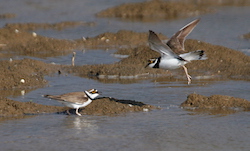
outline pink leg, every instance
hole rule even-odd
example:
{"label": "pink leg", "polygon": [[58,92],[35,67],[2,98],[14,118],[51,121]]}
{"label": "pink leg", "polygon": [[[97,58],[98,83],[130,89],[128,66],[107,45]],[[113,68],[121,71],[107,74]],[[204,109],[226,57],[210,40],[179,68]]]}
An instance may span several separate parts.
{"label": "pink leg", "polygon": [[76,114],[79,116],[81,116],[81,115],[78,111],[78,107],[76,110]]}
{"label": "pink leg", "polygon": [[188,73],[187,69],[183,64],[182,68],[183,66],[185,73],[187,77],[188,82],[188,86],[191,82],[191,78],[192,78]]}

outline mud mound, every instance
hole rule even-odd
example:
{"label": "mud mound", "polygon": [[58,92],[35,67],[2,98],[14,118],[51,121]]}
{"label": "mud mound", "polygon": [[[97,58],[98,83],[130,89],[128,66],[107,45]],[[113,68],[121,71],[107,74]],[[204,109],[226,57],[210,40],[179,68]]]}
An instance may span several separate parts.
{"label": "mud mound", "polygon": [[23,102],[15,101],[5,98],[0,98],[0,116],[20,116],[28,114],[38,114],[49,113],[60,112],[66,109],[65,107],[61,107],[42,105],[31,102]]}
{"label": "mud mound", "polygon": [[149,1],[138,3],[127,3],[111,8],[109,8],[100,12],[96,14],[96,16],[101,17],[114,17],[133,20],[149,21],[153,21],[165,19],[170,19],[187,17],[199,15],[204,13],[211,12],[211,10],[206,7],[203,6],[196,3],[175,2],[169,1],[168,2],[159,0],[151,0],[153,1]]}
{"label": "mud mound", "polygon": [[245,0],[226,0],[220,1],[216,0],[204,1],[191,0],[179,1],[170,1],[156,0],[152,0],[150,1],[143,2],[137,3],[127,3],[111,8],[109,8],[100,12],[95,15],[98,17],[111,17],[120,18],[127,21],[128,20],[145,21],[143,22],[159,21],[167,19],[186,18],[184,17],[196,16],[207,13],[216,12],[210,7],[219,6],[249,6],[250,2]]}
{"label": "mud mound", "polygon": [[52,57],[66,54],[77,47],[75,41],[65,40],[50,38],[38,35],[32,31],[39,29],[51,29],[60,30],[71,27],[78,26],[93,26],[96,24],[92,22],[74,22],[66,21],[68,22],[63,22],[51,24],[45,23],[18,23],[6,24],[3,29],[2,27],[0,30],[0,42],[1,40],[0,47],[0,51],[8,52],[9,53],[13,55],[21,55],[32,56],[41,58],[48,57]]}
{"label": "mud mound", "polygon": [[4,61],[0,61],[0,68],[1,72],[0,77],[0,89],[6,90],[9,89],[25,89],[29,88],[30,89],[43,86],[47,83],[44,79],[44,76],[52,73],[58,70],[58,66],[50,64],[47,64],[43,62],[29,59],[24,59],[22,60]]}
{"label": "mud mound", "polygon": [[[159,75],[159,76],[164,75],[170,79],[174,77],[183,79],[185,78],[184,73],[182,69],[171,70],[172,74],[164,70],[158,69],[144,68],[147,64],[148,59],[152,58],[156,58],[160,56],[160,54],[150,49],[147,45],[147,40],[148,34],[144,33],[140,33],[137,37],[135,32],[124,31],[120,31],[117,33],[105,33],[93,38],[87,39],[83,45],[89,46],[93,44],[100,44],[101,37],[105,37],[113,40],[110,40],[110,43],[104,42],[100,45],[109,47],[113,45],[117,45],[131,43],[133,43],[127,47],[121,48],[115,53],[117,54],[128,55],[128,57],[123,59],[119,62],[113,64],[91,65],[78,66],[73,68],[72,67],[68,68],[66,72],[74,73],[83,77],[103,78],[110,79],[108,78],[118,79],[122,76],[130,76],[130,78],[136,78],[141,76],[150,75],[150,76]],[[193,76],[193,79],[241,79],[250,80],[250,57],[238,51],[233,50],[222,46],[214,45],[196,40],[188,39],[185,43],[185,47],[187,51],[204,50],[208,57],[208,60],[197,61],[193,61],[187,64],[188,69],[189,73]],[[143,44],[136,47],[133,47],[135,40],[139,44]],[[165,37],[161,39],[167,39]],[[129,37],[134,37],[130,39]]]}
{"label": "mud mound", "polygon": [[0,29],[0,38],[1,44],[0,51],[11,53],[15,55],[22,55],[38,57],[42,58],[45,57],[49,57],[61,55],[63,51],[71,50],[75,47],[75,43],[71,41],[66,40],[62,40],[45,37],[37,35],[34,35],[30,32],[23,31],[21,30],[17,30],[10,28],[4,28]]}
{"label": "mud mound", "polygon": [[0,14],[0,19],[4,19],[15,18],[16,16],[16,14],[8,13],[4,13],[6,14]]}
{"label": "mud mound", "polygon": [[242,35],[242,38],[245,39],[250,39],[250,33],[249,33]]}
{"label": "mud mound", "polygon": [[83,77],[88,77],[100,79],[137,79],[142,77],[142,78],[150,76],[165,75],[170,75],[169,71],[159,69],[155,69],[145,68],[147,64],[147,60],[150,58],[152,52],[148,47],[144,46],[140,46],[131,50],[134,50],[133,51],[128,58],[123,59],[119,62],[112,64],[89,65],[77,66],[72,67],[66,66],[62,67],[62,71],[73,74]]}
{"label": "mud mound", "polygon": [[7,24],[6,23],[5,28],[14,30],[16,29],[22,31],[33,31],[39,29],[47,29],[62,30],[66,28],[70,28],[77,26],[95,26],[95,23],[93,22],[78,22],[68,21],[64,21],[66,22],[52,23],[54,24],[46,23],[15,23]]}
{"label": "mud mound", "polygon": [[213,95],[209,97],[197,94],[190,94],[187,98],[187,100],[181,104],[181,107],[188,108],[208,109],[224,109],[222,110],[229,109],[242,109],[248,111],[250,111],[250,101],[244,100],[246,99],[237,98],[229,96],[217,95]]}
{"label": "mud mound", "polygon": [[124,47],[133,47],[141,45],[145,45],[147,41],[147,38],[148,34],[146,33],[139,33],[131,31],[125,30],[121,30],[116,33],[107,32],[99,35],[95,37],[86,37],[83,39],[78,39],[76,40],[79,46],[80,45],[84,45],[85,48],[95,49],[98,48],[111,48],[115,47],[119,48]]}
{"label": "mud mound", "polygon": [[156,109],[156,107],[142,103],[143,102],[138,102],[130,100],[120,100],[113,98],[102,98],[94,100],[90,105],[89,105],[82,110],[81,109],[81,113],[91,115],[112,115],[130,112],[149,111],[153,109]]}
{"label": "mud mound", "polygon": [[[100,98],[95,100],[91,103],[91,104],[84,108],[79,111],[83,114],[92,115],[112,115],[130,112],[149,111],[153,109],[156,109],[156,107],[139,102],[128,100],[120,100],[112,98]],[[37,115],[47,113],[61,113],[68,114],[65,112],[69,109],[72,114],[75,114],[75,109],[71,109],[67,107],[50,106],[46,105],[37,104],[32,102],[19,102],[4,98],[0,98],[0,117],[5,117],[18,116],[22,117],[24,115]]]}
{"label": "mud mound", "polygon": [[186,65],[188,68],[189,72],[193,75],[203,75],[201,73],[202,71],[204,76],[209,75],[213,78],[225,79],[229,78],[230,79],[244,79],[249,80],[250,78],[250,57],[241,52],[221,46],[209,44],[209,43],[202,42],[195,40],[187,40],[186,44],[185,45],[187,50],[204,50],[208,57],[208,59],[203,61],[194,61]]}
{"label": "mud mound", "polygon": [[248,6],[250,5],[250,1],[246,0],[220,0],[222,1],[214,0],[205,1],[195,0],[187,0],[187,2],[192,3],[198,3],[200,5],[204,5],[208,7],[209,6]]}

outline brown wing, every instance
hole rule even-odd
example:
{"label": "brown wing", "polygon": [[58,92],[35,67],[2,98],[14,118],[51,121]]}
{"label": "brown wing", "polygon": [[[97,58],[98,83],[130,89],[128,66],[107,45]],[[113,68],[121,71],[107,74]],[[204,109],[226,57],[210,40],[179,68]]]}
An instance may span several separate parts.
{"label": "brown wing", "polygon": [[166,44],[162,43],[162,42],[156,34],[156,33],[150,30],[149,31],[149,35],[148,39],[149,45],[151,49],[160,53],[162,58],[167,57],[165,56],[178,57],[176,58],[180,57],[174,53]]}
{"label": "brown wing", "polygon": [[76,103],[83,103],[87,101],[88,99],[88,98],[85,93],[86,92],[70,92],[72,93],[68,93],[60,95],[45,95],[45,97],[46,97],[60,101],[64,101]]}
{"label": "brown wing", "polygon": [[197,19],[193,21],[186,25],[173,35],[167,43],[168,46],[177,54],[179,54],[187,52],[184,47],[184,43],[186,38],[192,31],[196,26],[200,20],[201,19]]}

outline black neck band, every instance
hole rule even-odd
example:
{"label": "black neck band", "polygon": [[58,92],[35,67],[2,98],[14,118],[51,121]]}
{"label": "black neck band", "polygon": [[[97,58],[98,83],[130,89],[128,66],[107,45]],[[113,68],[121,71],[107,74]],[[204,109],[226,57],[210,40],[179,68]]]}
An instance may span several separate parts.
{"label": "black neck band", "polygon": [[157,60],[156,64],[152,67],[154,68],[159,68],[159,64],[160,64],[161,57],[160,56]]}

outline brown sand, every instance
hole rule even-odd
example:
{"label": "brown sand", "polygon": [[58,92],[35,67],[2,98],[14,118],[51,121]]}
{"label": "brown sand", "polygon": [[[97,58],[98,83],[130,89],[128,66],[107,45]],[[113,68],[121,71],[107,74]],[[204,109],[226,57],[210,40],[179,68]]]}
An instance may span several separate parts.
{"label": "brown sand", "polygon": [[115,17],[124,19],[128,20],[153,21],[167,19],[173,19],[186,17],[195,16],[209,12],[212,10],[208,8],[203,5],[200,5],[196,3],[177,2],[171,1],[173,2],[169,2],[158,0],[152,0],[150,1],[143,2],[137,3],[127,3],[111,8],[109,8],[100,12],[96,14],[96,16],[101,17]]}
{"label": "brown sand", "polygon": [[250,111],[250,101],[240,98],[230,97],[232,96],[217,95],[213,95],[209,97],[197,94],[190,94],[187,98],[187,100],[180,105],[182,107],[186,109],[191,109],[200,113],[209,112],[207,113],[218,114],[229,114],[234,113],[238,111]]}
{"label": "brown sand", "polygon": [[156,108],[156,107],[139,102],[131,100],[121,100],[113,98],[109,98],[105,97],[106,98],[102,98],[94,100],[93,101],[90,105],[86,106],[82,111],[81,109],[81,113],[91,115],[115,115],[123,113],[131,112],[135,112],[144,111],[146,112]]}
{"label": "brown sand", "polygon": [[64,21],[66,22],[61,22],[52,24],[46,23],[16,23],[6,24],[5,27],[6,28],[14,30],[17,29],[21,31],[33,31],[39,29],[47,29],[62,30],[67,28],[71,28],[77,26],[95,26],[95,23],[93,22],[80,22]]}
{"label": "brown sand", "polygon": [[148,22],[155,21],[167,20],[171,19],[182,18],[193,16],[197,16],[202,14],[215,12],[215,10],[214,6],[249,6],[250,2],[245,0],[226,0],[222,1],[214,0],[205,1],[195,0],[170,1],[158,0],[150,0],[150,1],[135,3],[125,3],[118,6],[117,6],[103,10],[96,14],[96,16],[101,17],[108,17],[119,18],[126,21],[131,21],[136,20]]}
{"label": "brown sand", "polygon": [[15,18],[16,16],[16,14],[8,13],[4,13],[6,14],[0,14],[0,19],[4,19]]}
{"label": "brown sand", "polygon": [[44,79],[44,76],[54,72],[55,71],[57,71],[57,66],[53,65],[49,65],[40,61],[33,60],[29,59],[24,59],[22,60],[15,60],[11,61],[7,60],[5,61],[1,61],[0,68],[1,72],[0,79],[0,89],[6,90],[15,89],[20,89],[35,88],[43,86],[47,83]]}
{"label": "brown sand", "polygon": [[241,38],[249,40],[250,38],[250,33],[248,33],[241,36],[243,37]]}

